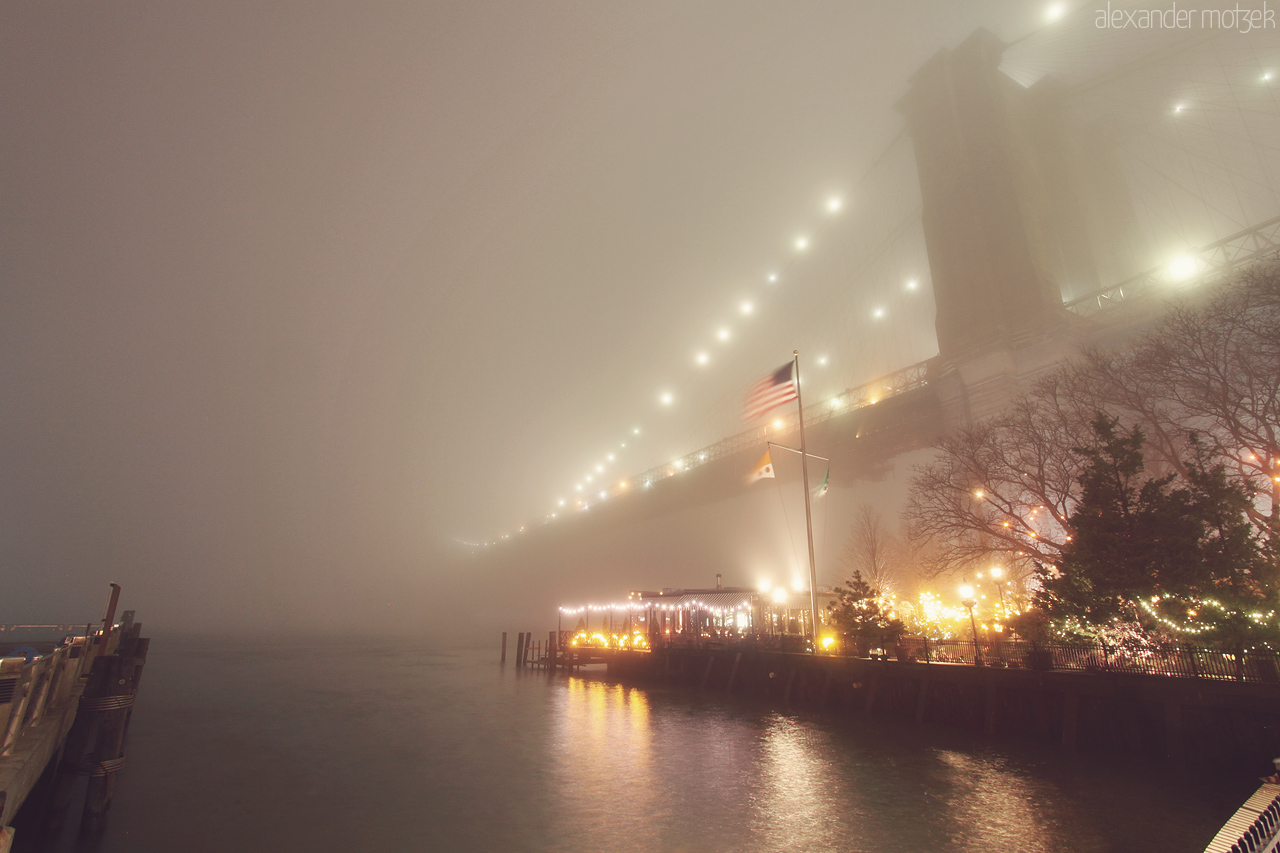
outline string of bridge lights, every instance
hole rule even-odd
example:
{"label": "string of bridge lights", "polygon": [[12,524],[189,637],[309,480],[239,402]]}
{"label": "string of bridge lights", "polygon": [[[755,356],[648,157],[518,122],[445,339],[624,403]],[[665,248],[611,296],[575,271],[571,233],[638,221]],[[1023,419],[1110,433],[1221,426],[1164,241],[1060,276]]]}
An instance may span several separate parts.
{"label": "string of bridge lights", "polygon": [[[632,484],[628,477],[611,486],[606,485],[608,470],[633,440],[643,434],[643,426],[637,425],[631,428],[625,438],[616,442],[615,449],[588,467],[587,471],[569,488],[567,497],[556,497],[552,510],[542,520],[546,524],[571,512],[589,509],[593,503],[608,499],[611,494],[628,490]],[[780,262],[762,276],[762,286],[772,289],[784,282],[784,269],[806,255],[814,247],[814,235],[822,226],[816,226],[794,235],[789,242],[791,257]],[[713,324],[712,343],[694,347],[692,361],[697,370],[711,366],[713,346],[727,344],[735,338],[735,326],[730,323]],[[833,194],[826,198],[820,209],[828,221],[844,212],[847,205],[843,196]],[[757,312],[757,299],[748,296],[737,303],[735,312],[744,322]],[[678,401],[669,387],[660,387],[654,397],[659,409],[669,409]],[[495,540],[467,544],[473,547],[487,547],[496,545],[529,529],[527,523],[513,533],[503,533]],[[889,314],[884,305],[877,305],[870,310],[870,320],[883,321]],[[909,278],[902,286],[908,293],[919,290],[919,278]],[[682,458],[672,463],[675,471],[683,470],[690,464]],[[815,361],[819,367],[826,367],[830,358],[821,354]],[[646,488],[652,484],[647,479],[639,487]]]}

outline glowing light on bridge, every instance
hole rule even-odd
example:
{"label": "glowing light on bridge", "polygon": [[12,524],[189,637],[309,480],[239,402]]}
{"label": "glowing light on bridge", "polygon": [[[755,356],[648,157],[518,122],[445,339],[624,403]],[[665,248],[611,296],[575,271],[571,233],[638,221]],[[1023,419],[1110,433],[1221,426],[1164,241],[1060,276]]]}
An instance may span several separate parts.
{"label": "glowing light on bridge", "polygon": [[808,249],[810,244],[810,239],[806,236],[798,236],[794,242],[794,246],[797,251],[804,251]]}
{"label": "glowing light on bridge", "polygon": [[1166,268],[1167,275],[1174,281],[1184,281],[1192,277],[1198,272],[1199,264],[1193,256],[1183,254],[1176,257],[1170,261]]}
{"label": "glowing light on bridge", "polygon": [[660,397],[660,401],[663,406],[668,406],[672,404],[674,400],[674,398],[672,394],[668,392],[663,392]]}
{"label": "glowing light on bridge", "polygon": [[843,207],[843,200],[836,196],[832,196],[827,200],[826,207],[827,211],[831,213],[838,213]]}
{"label": "glowing light on bridge", "polygon": [[[769,283],[774,284],[778,282],[779,278],[778,273],[770,273],[767,278]],[[1268,77],[1263,79],[1269,79]]]}
{"label": "glowing light on bridge", "polygon": [[721,341],[728,341],[730,337],[730,332],[728,328],[723,328],[723,327],[718,330],[717,334],[717,338]]}
{"label": "glowing light on bridge", "polygon": [[817,359],[818,366],[826,366],[828,362],[827,356],[822,356]]}
{"label": "glowing light on bridge", "polygon": [[603,466],[598,464],[599,465],[596,465],[595,469],[597,473],[602,473],[603,471]]}
{"label": "glowing light on bridge", "polygon": [[740,306],[741,313],[745,315],[750,315],[753,311],[753,304],[749,301],[743,301]]}
{"label": "glowing light on bridge", "polygon": [[558,502],[558,506],[562,507],[565,506],[566,502],[564,499],[559,499]]}
{"label": "glowing light on bridge", "polygon": [[1186,110],[1186,104],[1177,104],[1174,108],[1174,113],[1180,113]]}
{"label": "glowing light on bridge", "polygon": [[700,365],[704,365],[708,364],[709,360],[709,355],[705,352],[699,352],[695,358],[696,362]]}
{"label": "glowing light on bridge", "polygon": [[872,310],[872,318],[878,320],[883,319],[886,313],[885,309],[882,307],[878,307]]}
{"label": "glowing light on bridge", "polygon": [[614,462],[615,458],[614,454],[610,454],[606,457],[609,462]]}
{"label": "glowing light on bridge", "polygon": [[1051,21],[1055,21],[1061,18],[1065,14],[1066,10],[1065,4],[1061,3],[1054,3],[1047,8],[1045,15],[1047,20]]}
{"label": "glowing light on bridge", "polygon": [[1273,73],[1269,71],[1263,74],[1261,78],[1263,82],[1268,82],[1272,80]]}
{"label": "glowing light on bridge", "polygon": [[916,291],[918,288],[918,279],[911,279],[906,282],[905,286],[906,290],[911,291]]}

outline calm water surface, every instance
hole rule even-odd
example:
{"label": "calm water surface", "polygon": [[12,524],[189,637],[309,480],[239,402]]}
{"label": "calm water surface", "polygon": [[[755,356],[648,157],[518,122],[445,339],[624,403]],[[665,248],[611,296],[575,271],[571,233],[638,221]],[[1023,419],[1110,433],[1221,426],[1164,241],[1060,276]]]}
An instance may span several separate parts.
{"label": "calm water surface", "polygon": [[990,744],[965,735],[831,713],[783,712],[752,702],[679,690],[628,688],[599,676],[553,676],[496,664],[496,650],[444,650],[404,642],[261,642],[253,644],[160,639],[153,642],[107,834],[96,847],[77,848],[68,831],[58,850],[130,851],[398,851],[469,850],[750,851],[1199,851],[1257,783],[1244,775],[1168,775],[1154,764],[1095,755],[1071,763],[1049,749]]}

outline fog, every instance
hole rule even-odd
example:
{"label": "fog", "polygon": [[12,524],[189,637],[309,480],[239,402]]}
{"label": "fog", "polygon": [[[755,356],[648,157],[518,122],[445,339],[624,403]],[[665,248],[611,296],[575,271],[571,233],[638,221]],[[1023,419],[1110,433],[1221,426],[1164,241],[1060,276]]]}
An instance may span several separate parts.
{"label": "fog", "polygon": [[[925,297],[884,340],[818,320],[835,310],[866,314],[839,253],[877,218],[855,189],[904,128],[894,106],[920,64],[983,25],[1009,41],[1040,25],[1044,9],[1021,1],[1019,2],[398,3],[4,4],[0,18],[0,574],[0,623],[99,619],[107,582],[119,582],[140,619],[166,630],[289,629],[427,631],[510,623],[511,631],[546,627],[550,605],[642,586],[751,582],[753,549],[785,564],[796,554],[782,527],[751,522],[777,508],[772,493],[735,491],[743,471],[718,470],[704,495],[638,511],[603,526],[587,515],[495,553],[489,543],[547,516],[608,453],[617,456],[603,476],[628,477],[738,431],[743,387],[801,350],[845,352],[845,362],[806,381],[815,398],[932,354],[932,308]],[[734,333],[702,374],[692,360],[723,323]],[[810,267],[798,266],[791,242],[813,234]],[[849,200],[842,219],[822,213],[832,194]],[[765,273],[785,269],[781,290],[765,288]],[[759,308],[749,319],[734,314],[744,300]]]}

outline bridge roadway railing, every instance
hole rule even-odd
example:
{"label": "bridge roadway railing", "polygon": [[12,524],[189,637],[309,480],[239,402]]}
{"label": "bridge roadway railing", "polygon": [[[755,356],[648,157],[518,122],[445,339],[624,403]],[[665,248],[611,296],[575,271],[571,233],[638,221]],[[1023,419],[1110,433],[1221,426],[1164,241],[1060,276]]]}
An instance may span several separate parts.
{"label": "bridge roadway railing", "polygon": [[1280,217],[1276,217],[1204,247],[1188,256],[1195,261],[1196,269],[1180,281],[1175,279],[1168,266],[1156,267],[1124,281],[1095,291],[1065,303],[1067,309],[1081,316],[1090,316],[1145,296],[1159,288],[1167,289],[1171,283],[1183,286],[1213,282],[1225,278],[1241,265],[1280,253]]}
{"label": "bridge roadway railing", "polygon": [[[771,425],[756,427],[707,446],[673,461],[656,466],[625,481],[627,486],[614,487],[613,494],[619,494],[631,486],[647,488],[657,481],[676,475],[684,471],[734,455],[753,447],[762,447],[769,437],[788,433],[798,426],[798,415],[793,412],[776,415]],[[806,427],[819,424],[843,413],[873,405],[884,399],[928,385],[927,362],[920,362],[893,372],[870,382],[848,388],[840,394],[805,407],[804,414]]]}

